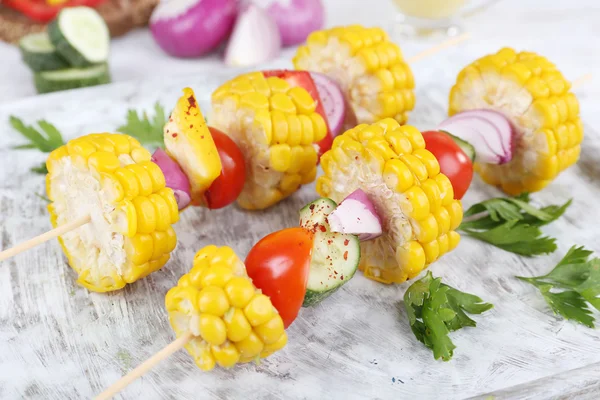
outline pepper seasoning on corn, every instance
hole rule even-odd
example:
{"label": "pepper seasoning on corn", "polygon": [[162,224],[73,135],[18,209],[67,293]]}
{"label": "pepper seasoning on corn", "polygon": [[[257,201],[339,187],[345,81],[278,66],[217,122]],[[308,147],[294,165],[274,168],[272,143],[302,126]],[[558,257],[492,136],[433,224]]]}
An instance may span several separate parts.
{"label": "pepper seasoning on corn", "polygon": [[252,210],[268,208],[297,191],[301,185],[315,181],[318,159],[315,144],[327,136],[327,126],[322,116],[316,112],[316,102],[304,88],[292,86],[283,79],[273,76],[266,78],[261,71],[242,75],[224,84],[212,94],[213,114],[211,118],[211,125],[227,134],[233,139],[244,154],[246,164],[247,176],[245,186],[238,199],[238,204],[243,208]]}
{"label": "pepper seasoning on corn", "polygon": [[70,141],[50,154],[47,161],[46,190],[51,203],[48,207],[52,225],[56,227],[87,215],[91,216],[91,222],[60,237],[59,241],[71,267],[79,274],[78,282],[90,290],[100,292],[117,290],[159,269],[168,261],[177,241],[175,232],[171,226],[179,219],[178,207],[172,190],[165,187],[165,178],[159,167],[151,161],[151,154],[142,147],[138,141],[126,135],[105,133],[87,135]]}
{"label": "pepper seasoning on corn", "polygon": [[309,36],[305,45],[299,48],[293,60],[296,69],[318,72],[326,75],[340,86],[352,111],[346,114],[345,128],[349,128],[359,123],[371,123],[386,118],[393,118],[402,125],[408,121],[408,114],[414,107],[415,102],[414,87],[414,79],[409,65],[404,61],[400,48],[390,40],[385,32],[379,28],[368,28],[358,25],[344,26],[314,32]]}
{"label": "pepper seasoning on corn", "polygon": [[504,48],[496,53],[482,57],[466,67],[460,72],[449,96],[449,116],[462,111],[481,108],[490,109],[500,112],[510,119],[516,133],[513,139],[513,157],[510,162],[500,165],[476,163],[475,169],[487,183],[501,188],[510,195],[538,191],[545,187],[562,171],[577,162],[581,150],[580,145],[583,139],[583,125],[579,116],[579,106],[577,98],[570,90],[571,86],[554,64],[544,57],[531,52],[517,52],[510,48]]}
{"label": "pepper seasoning on corn", "polygon": [[284,347],[287,342],[287,336],[282,319],[268,297],[255,287],[248,276],[244,265],[231,248],[211,245],[200,250],[194,257],[193,266],[190,272],[180,278],[177,285],[168,292],[165,299],[171,325],[179,338],[189,332],[194,335],[185,347],[194,359],[199,368],[205,371],[212,370],[217,364],[228,369],[234,365],[264,358]]}
{"label": "pepper seasoning on corn", "polygon": [[396,120],[389,118],[370,125],[362,124],[335,138],[331,149],[320,158],[324,174],[318,178],[316,187],[319,195],[339,202],[357,189],[362,189],[373,203],[382,221],[384,233],[378,238],[361,243],[361,258],[359,267],[368,278],[385,283],[401,283],[416,276],[431,263],[458,245],[460,237],[455,230],[462,221],[463,212],[460,200],[454,200],[452,185],[447,177],[441,173],[437,159],[426,149],[424,140],[420,132],[412,126],[400,126]]}

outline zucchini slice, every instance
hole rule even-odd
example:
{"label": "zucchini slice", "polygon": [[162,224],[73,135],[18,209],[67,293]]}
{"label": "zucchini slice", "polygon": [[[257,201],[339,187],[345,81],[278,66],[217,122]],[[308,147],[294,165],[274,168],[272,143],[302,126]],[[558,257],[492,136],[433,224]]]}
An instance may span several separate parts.
{"label": "zucchini slice", "polygon": [[19,42],[19,46],[22,56],[23,61],[35,72],[56,70],[68,68],[69,64],[58,54],[55,48],[52,44],[46,32],[27,34]]}
{"label": "zucchini slice", "polygon": [[58,16],[48,27],[48,33],[51,41],[60,55],[69,62],[72,67],[84,67],[101,63],[105,63],[108,59],[110,43],[110,37],[108,28],[102,17],[93,9],[86,7],[74,7],[63,9]]}
{"label": "zucchini slice", "polygon": [[35,85],[38,93],[47,93],[57,91],[98,85],[101,84],[110,83],[110,76],[108,68],[106,64],[102,64],[87,68],[74,68],[52,71],[39,72],[35,74],[34,79]]}

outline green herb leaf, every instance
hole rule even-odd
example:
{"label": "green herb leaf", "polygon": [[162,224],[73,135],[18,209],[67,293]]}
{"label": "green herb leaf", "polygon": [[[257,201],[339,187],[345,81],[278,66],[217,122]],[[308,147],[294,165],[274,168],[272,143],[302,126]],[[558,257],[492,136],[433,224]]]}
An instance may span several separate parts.
{"label": "green herb leaf", "polygon": [[142,145],[153,148],[164,148],[163,129],[168,118],[163,107],[157,102],[154,106],[154,116],[150,118],[146,112],[139,115],[136,110],[128,110],[127,115],[127,123],[117,128],[117,131],[127,134],[139,140]]}
{"label": "green herb leaf", "polygon": [[548,274],[535,277],[516,277],[535,286],[536,286],[556,315],[561,315],[566,319],[570,319],[589,327],[594,327],[594,319],[589,308],[588,303],[600,311],[600,259],[596,258],[590,259],[592,252],[582,247],[573,246],[556,266]]}
{"label": "green herb leaf", "polygon": [[39,174],[46,175],[48,172],[47,168],[45,163],[41,163],[38,167],[33,167],[29,170],[32,172]]}
{"label": "green herb leaf", "polygon": [[52,201],[47,197],[38,193],[35,193],[36,196],[41,199],[49,203]]}
{"label": "green herb leaf", "polygon": [[433,351],[434,358],[447,361],[452,358],[455,347],[449,336],[449,331],[454,331],[466,326],[476,326],[475,322],[466,315],[465,311],[471,314],[479,314],[492,308],[491,304],[485,303],[477,296],[463,292],[441,283],[441,278],[434,278],[429,271],[425,277],[413,283],[406,291],[404,297],[404,304],[413,333],[418,340]]}
{"label": "green herb leaf", "polygon": [[555,238],[543,236],[539,227],[545,225],[559,218],[571,204],[571,199],[561,206],[555,205],[538,208],[531,205],[529,195],[527,193],[511,198],[496,198],[487,200],[472,206],[465,212],[465,219],[459,227],[460,231],[467,235],[486,242],[507,251],[526,256],[532,256],[549,253],[556,250]]}
{"label": "green herb leaf", "polygon": [[65,144],[61,134],[52,124],[44,120],[41,120],[37,122],[42,131],[40,131],[31,126],[25,125],[22,120],[14,116],[10,116],[9,121],[12,127],[26,138],[30,142],[25,144],[13,147],[16,149],[32,149],[36,148],[43,152],[48,153],[56,149]]}

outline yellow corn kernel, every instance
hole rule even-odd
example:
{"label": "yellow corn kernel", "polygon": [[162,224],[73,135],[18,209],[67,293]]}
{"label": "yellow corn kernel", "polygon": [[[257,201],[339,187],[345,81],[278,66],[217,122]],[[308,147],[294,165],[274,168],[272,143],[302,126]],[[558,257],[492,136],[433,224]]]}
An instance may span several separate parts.
{"label": "yellow corn kernel", "polygon": [[412,147],[415,151],[418,149],[425,149],[425,142],[420,132],[414,127],[408,125],[400,126],[400,131],[408,138],[411,143]]}
{"label": "yellow corn kernel", "polygon": [[291,174],[295,174],[299,172],[302,168],[304,163],[303,164],[304,154],[304,149],[300,146],[297,145],[291,148],[291,163],[287,171],[287,173]]}
{"label": "yellow corn kernel", "polygon": [[140,165],[136,164],[126,165],[125,169],[129,170],[134,174],[136,178],[138,183],[139,193],[140,196],[149,196],[152,192],[152,181],[148,173],[145,168]]}
{"label": "yellow corn kernel", "polygon": [[261,354],[262,357],[269,355],[283,348],[287,344],[288,338],[286,332],[284,331],[277,341],[271,344],[266,344],[263,349],[263,352],[269,353],[264,355]]}
{"label": "yellow corn kernel", "polygon": [[101,151],[98,151],[89,156],[88,161],[88,166],[94,169],[99,172],[113,173],[120,167],[120,163],[117,157],[114,153],[105,152]]}
{"label": "yellow corn kernel", "polygon": [[241,106],[244,106],[253,109],[269,109],[269,99],[265,95],[255,92],[249,92],[241,96],[240,101]]}
{"label": "yellow corn kernel", "polygon": [[431,212],[435,212],[442,204],[441,192],[435,180],[431,179],[427,179],[426,181],[422,182],[421,187],[427,196],[429,201],[430,207]]}
{"label": "yellow corn kernel", "polygon": [[130,143],[126,135],[116,134],[110,135],[105,135],[105,139],[112,144],[116,153],[121,154],[129,154],[131,150]]}
{"label": "yellow corn kernel", "polygon": [[425,267],[426,259],[425,253],[423,248],[419,242],[415,241],[409,241],[406,245],[399,249],[400,260],[400,264],[404,267],[405,272],[408,274],[408,278],[411,279],[418,275]]}
{"label": "yellow corn kernel", "polygon": [[451,250],[455,249],[458,245],[460,241],[460,236],[457,232],[453,231],[452,231],[448,233],[448,240],[449,246],[448,244],[448,249]]}
{"label": "yellow corn kernel", "polygon": [[267,97],[271,95],[271,90],[266,80],[262,74],[261,74],[254,79],[252,79],[252,84],[257,93],[259,93]]}
{"label": "yellow corn kernel", "polygon": [[315,111],[316,105],[315,101],[306,90],[300,87],[292,87],[288,92],[288,94],[295,105],[298,113],[303,114],[309,114]]}
{"label": "yellow corn kernel", "polygon": [[411,154],[413,150],[410,140],[405,136],[401,134],[398,130],[388,130],[385,134],[385,138],[392,147],[395,152],[399,155]]}
{"label": "yellow corn kernel", "polygon": [[434,178],[440,190],[442,202],[442,206],[446,206],[450,204],[454,198],[454,194],[452,185],[449,179],[445,175],[440,173]]}
{"label": "yellow corn kernel", "polygon": [[130,170],[125,168],[118,168],[114,173],[115,177],[119,180],[119,182],[123,188],[126,198],[131,199],[138,196],[139,192],[139,185],[134,173]]}
{"label": "yellow corn kernel", "polygon": [[306,115],[299,115],[298,118],[300,122],[302,127],[300,144],[305,145],[310,145],[313,141],[314,136],[313,125],[312,121],[310,117]]}
{"label": "yellow corn kernel", "polygon": [[458,228],[458,227],[462,221],[463,215],[463,209],[460,201],[456,200],[446,207],[450,217],[450,230],[453,231]]}
{"label": "yellow corn kernel", "polygon": [[199,317],[199,332],[201,337],[207,342],[212,345],[218,346],[224,343],[227,337],[227,330],[224,321],[220,318],[216,316],[202,313]]}
{"label": "yellow corn kernel", "polygon": [[227,266],[231,267],[232,271],[235,271],[233,267],[239,260],[236,254],[231,248],[226,246],[218,247],[215,252],[211,255],[210,266]]}
{"label": "yellow corn kernel", "polygon": [[135,207],[137,219],[137,231],[140,233],[150,233],[156,229],[157,217],[153,203],[146,197],[137,197],[131,201],[134,207]]}
{"label": "yellow corn kernel", "polygon": [[262,294],[256,294],[253,298],[244,308],[244,313],[252,326],[256,326],[262,324],[266,322],[272,317],[273,313],[273,307],[269,298]]}
{"label": "yellow corn kernel", "polygon": [[320,114],[316,113],[312,113],[310,116],[312,123],[313,127],[314,141],[318,142],[325,138],[328,133],[328,127],[326,122]]}
{"label": "yellow corn kernel", "polygon": [[165,232],[159,231],[155,231],[150,234],[152,241],[152,249],[153,251],[150,260],[156,260],[162,257],[166,253],[170,253],[170,251],[167,251],[167,246],[169,246],[169,235]]}
{"label": "yellow corn kernel", "polygon": [[[449,212],[447,208],[442,207],[433,214],[437,222],[439,235],[443,235],[447,233],[450,229],[452,225],[452,217]],[[461,216],[462,218],[462,211]]]}
{"label": "yellow corn kernel", "polygon": [[426,264],[430,264],[434,262],[438,259],[439,255],[439,245],[437,240],[434,240],[428,243],[422,243],[422,246],[424,250],[426,258]]}
{"label": "yellow corn kernel", "polygon": [[198,357],[194,359],[198,367],[203,371],[209,371],[215,368],[216,361],[210,350],[209,346],[204,346],[199,352]]}
{"label": "yellow corn kernel", "polygon": [[82,156],[86,159],[92,154],[97,151],[96,146],[93,145],[91,141],[87,140],[84,138],[75,139],[70,141],[66,144],[66,148],[68,152],[71,156],[76,155]]}
{"label": "yellow corn kernel", "polygon": [[237,349],[233,343],[227,342],[222,345],[218,346],[212,346],[211,349],[212,354],[217,363],[222,367],[227,368],[233,367],[240,359],[240,355]]}
{"label": "yellow corn kernel", "polygon": [[272,111],[280,111],[284,113],[292,114],[296,114],[296,107],[290,98],[290,97],[282,93],[276,93],[271,96],[270,101],[270,107]]}
{"label": "yellow corn kernel", "polygon": [[259,338],[254,332],[249,332],[251,333],[242,340],[235,343],[235,345],[242,357],[249,358],[254,357],[259,354],[263,350],[264,346],[263,342]]}
{"label": "yellow corn kernel", "polygon": [[147,172],[150,177],[152,184],[152,192],[156,192],[165,187],[166,183],[164,175],[162,171],[158,165],[150,161],[142,162],[141,161],[140,165],[145,168]]}
{"label": "yellow corn kernel", "polygon": [[265,145],[269,145],[272,141],[273,137],[273,127],[271,118],[269,110],[264,109],[256,109],[254,116],[254,124],[259,126],[261,128],[260,133],[263,134],[260,136],[256,135],[260,132],[255,131],[255,139],[260,143]]}
{"label": "yellow corn kernel", "polygon": [[440,173],[440,167],[438,161],[433,154],[429,151],[425,149],[418,149],[414,151],[413,155],[421,161],[426,168],[429,177],[432,178],[436,176]]}
{"label": "yellow corn kernel", "polygon": [[265,345],[268,345],[276,343],[284,332],[284,325],[282,320],[279,315],[274,315],[271,319],[264,323],[255,327],[254,331]]}
{"label": "yellow corn kernel", "polygon": [[437,238],[439,249],[439,255],[441,256],[445,254],[449,251],[449,242],[448,236],[449,235],[445,234]]}
{"label": "yellow corn kernel", "polygon": [[222,288],[214,286],[207,286],[200,291],[198,297],[198,308],[201,313],[205,313],[220,317],[229,309],[229,304],[226,293]]}
{"label": "yellow corn kernel", "polygon": [[168,311],[178,311],[191,314],[197,312],[197,298],[198,292],[195,288],[189,287],[178,287],[171,288],[167,293],[165,297],[165,305]]}
{"label": "yellow corn kernel", "polygon": [[222,288],[228,282],[233,278],[233,273],[231,268],[224,263],[223,264],[215,265],[205,269],[202,273],[200,279],[200,284],[202,287],[215,286]]}
{"label": "yellow corn kernel", "polygon": [[165,187],[157,192],[167,203],[169,207],[169,212],[171,219],[171,224],[176,223],[179,219],[179,215],[178,206],[172,189]]}
{"label": "yellow corn kernel", "polygon": [[302,179],[301,175],[295,174],[286,174],[282,179],[280,185],[280,189],[285,193],[291,193],[297,191],[301,185]]}
{"label": "yellow corn kernel", "polygon": [[242,95],[247,93],[251,93],[255,91],[255,90],[253,86],[248,80],[244,79],[236,79],[231,82],[231,84],[230,88],[231,92]]}
{"label": "yellow corn kernel", "polygon": [[415,156],[410,154],[400,156],[400,160],[406,164],[416,178],[420,181],[425,181],[428,176],[427,170],[424,164]]}
{"label": "yellow corn kernel", "polygon": [[137,163],[150,162],[151,158],[151,153],[150,155],[149,151],[142,147],[138,148],[132,149],[131,154],[132,159]]}
{"label": "yellow corn kernel", "polygon": [[429,214],[427,217],[419,221],[415,224],[413,228],[415,232],[416,236],[418,242],[423,243],[428,243],[434,240],[438,237],[438,225],[436,220],[433,214]]}
{"label": "yellow corn kernel", "polygon": [[[123,200],[125,196],[124,190],[122,186],[114,174],[101,173],[102,189],[103,193],[106,197],[109,202],[117,203]],[[49,187],[48,183],[46,187]]]}
{"label": "yellow corn kernel", "polygon": [[227,338],[234,342],[238,342],[248,337],[248,335],[252,332],[252,328],[250,324],[246,318],[242,310],[238,308],[233,308],[225,315],[224,319],[227,329]]}
{"label": "yellow corn kernel", "polygon": [[284,80],[277,77],[270,77],[265,79],[272,93],[286,93],[290,88],[289,84]]}
{"label": "yellow corn kernel", "polygon": [[302,185],[311,183],[315,180],[317,173],[317,168],[318,167],[314,166],[312,168],[307,171],[303,172],[302,177],[301,183]]}
{"label": "yellow corn kernel", "polygon": [[290,168],[292,151],[289,144],[278,144],[271,146],[270,151],[270,165],[275,171],[284,172]]}
{"label": "yellow corn kernel", "polygon": [[166,201],[163,197],[157,194],[153,193],[148,198],[154,207],[156,217],[156,225],[155,229],[159,231],[163,231],[167,230],[170,226],[170,215],[169,206]]}
{"label": "yellow corn kernel", "polygon": [[406,191],[404,193],[411,206],[410,216],[416,220],[421,220],[428,216],[430,212],[430,207],[428,199],[426,194],[421,188],[416,186],[413,186]]}
{"label": "yellow corn kernel", "polygon": [[121,233],[127,237],[131,237],[135,235],[138,230],[138,221],[137,212],[135,207],[132,202],[126,200],[121,201],[112,214],[114,221],[113,226],[116,232]]}
{"label": "yellow corn kernel", "polygon": [[124,246],[128,260],[135,265],[140,265],[149,261],[153,254],[153,240],[151,235],[142,233],[135,234],[135,236],[126,238],[124,242]]}

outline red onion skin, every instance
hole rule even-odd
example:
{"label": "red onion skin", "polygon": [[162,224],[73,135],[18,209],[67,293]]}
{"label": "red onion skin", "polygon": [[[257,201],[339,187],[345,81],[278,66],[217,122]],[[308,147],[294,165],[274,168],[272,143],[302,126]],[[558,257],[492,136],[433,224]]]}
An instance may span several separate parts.
{"label": "red onion skin", "polygon": [[169,19],[150,19],[150,29],[157,44],[168,54],[175,57],[186,58],[198,57],[214,49],[229,36],[233,27],[237,13],[237,0],[199,0],[196,4],[180,16]]}
{"label": "red onion skin", "polygon": [[[304,42],[312,31],[321,29],[324,25],[325,13],[323,5],[321,0],[291,0],[290,6],[286,7],[278,3],[274,3],[269,6],[267,11],[272,15],[279,27],[283,46],[293,46]],[[307,30],[303,29],[294,29],[288,23],[288,19],[296,20],[303,28],[307,26],[311,29]],[[322,11],[316,14],[311,11],[318,8]]]}
{"label": "red onion skin", "polygon": [[162,172],[165,178],[166,186],[172,189],[176,198],[179,210],[181,210],[187,207],[191,201],[190,194],[190,183],[188,178],[178,164],[163,150],[158,148],[152,156],[151,161],[158,165]]}

